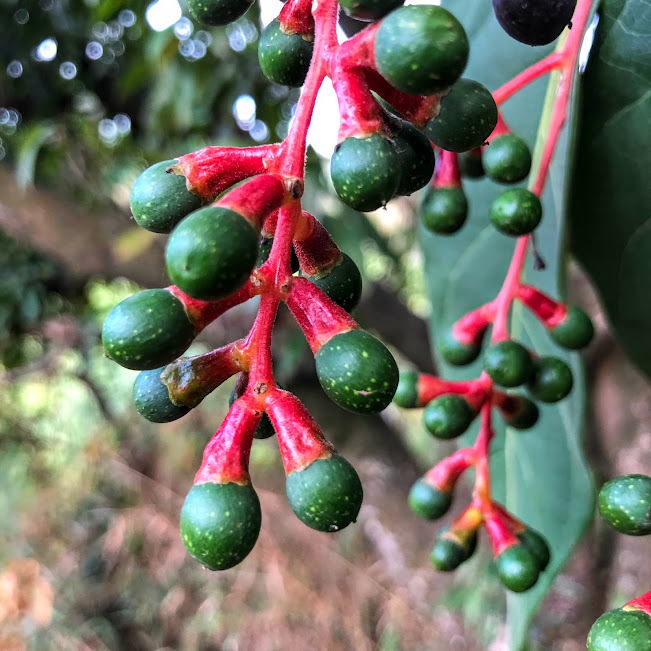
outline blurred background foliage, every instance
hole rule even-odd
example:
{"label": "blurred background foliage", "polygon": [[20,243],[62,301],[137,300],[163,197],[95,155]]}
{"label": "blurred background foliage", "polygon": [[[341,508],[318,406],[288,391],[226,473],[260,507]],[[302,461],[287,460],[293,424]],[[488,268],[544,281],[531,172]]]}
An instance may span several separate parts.
{"label": "blurred background foliage", "polygon": [[[436,575],[427,560],[435,529],[411,516],[405,507],[408,488],[428,465],[451,450],[445,445],[432,445],[420,427],[420,415],[389,410],[380,418],[353,417],[328,403],[319,390],[308,349],[286,313],[280,314],[274,353],[280,382],[302,398],[332,440],[361,471],[366,500],[357,525],[332,538],[307,529],[294,518],[286,504],[282,469],[274,440],[255,442],[251,469],[263,503],[263,532],[253,555],[238,569],[214,576],[187,559],[177,532],[178,513],[207,441],[225,415],[230,384],[221,388],[182,421],[158,427],[141,419],[130,402],[134,374],[104,359],[99,341],[102,320],[116,303],[140,287],[164,285],[161,237],[136,228],[129,218],[128,201],[131,182],[149,164],[211,144],[249,145],[283,138],[299,93],[268,83],[258,69],[256,50],[261,18],[257,5],[227,28],[203,29],[173,0],[33,0],[0,0],[0,612],[0,649],[455,649],[504,648],[504,593],[495,580],[485,550],[452,577]],[[421,255],[415,240],[414,203],[404,200],[373,216],[354,214],[335,200],[323,171],[328,163],[311,149],[306,207],[322,219],[337,241],[358,263],[367,282],[357,318],[389,342],[399,359],[433,370],[424,319],[431,309],[425,296]],[[639,569],[602,528],[593,531],[545,604],[532,632],[532,648],[582,648],[559,645],[581,640],[597,613],[639,590]],[[594,368],[610,363],[595,394],[601,402],[625,385],[633,406],[625,445],[608,434],[622,425],[596,415],[591,437],[604,474],[639,453],[637,431],[648,411],[644,386],[621,358],[601,319],[602,348]],[[192,349],[198,352],[231,340],[249,329],[256,305],[245,305],[208,329]],[[281,4],[271,0],[261,7],[265,22],[276,16]],[[581,279],[576,289],[597,310]],[[615,554],[606,563],[603,542]]]}

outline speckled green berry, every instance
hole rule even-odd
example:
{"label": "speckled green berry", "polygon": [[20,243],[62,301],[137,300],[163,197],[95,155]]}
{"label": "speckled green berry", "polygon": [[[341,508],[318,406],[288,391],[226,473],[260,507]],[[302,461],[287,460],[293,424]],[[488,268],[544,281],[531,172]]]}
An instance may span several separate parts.
{"label": "speckled green berry", "polygon": [[186,313],[183,304],[166,289],[152,289],[139,292],[122,301],[110,312],[103,325],[102,340],[105,353],[111,359],[126,368],[137,370],[150,370],[169,364],[182,354],[194,339],[195,330]]}
{"label": "speckled green berry", "polygon": [[373,211],[385,205],[395,194],[400,182],[400,160],[394,145],[379,134],[373,134],[368,137],[359,139],[354,137],[346,138],[336,150],[331,159],[331,176],[334,187],[341,200],[350,207],[359,211]]}
{"label": "speckled green berry", "polygon": [[420,479],[412,487],[409,494],[409,503],[410,507],[415,514],[422,518],[430,520],[435,520],[440,518],[448,512],[452,502],[452,493],[443,491]]}
{"label": "speckled green berry", "polygon": [[633,536],[651,535],[651,477],[639,474],[633,474],[614,478],[604,484],[600,490],[598,500],[599,510],[606,523],[621,533]]}
{"label": "speckled green berry", "polygon": [[435,159],[433,147],[427,137],[409,122],[403,122],[401,129],[395,137],[393,141],[400,163],[401,176],[396,194],[402,196],[408,196],[425,186],[430,180],[434,172]]}
{"label": "speckled green berry", "polygon": [[428,431],[434,436],[441,439],[450,439],[458,437],[466,431],[476,416],[476,413],[462,396],[455,394],[446,394],[436,398],[427,405],[424,412],[424,424]]}
{"label": "speckled green berry", "polygon": [[517,342],[510,340],[504,340],[488,347],[484,353],[483,368],[497,385],[508,387],[516,387],[525,383],[531,375],[533,367],[531,355],[527,349]]}
{"label": "speckled green berry", "polygon": [[167,387],[161,380],[161,374],[166,367],[159,368],[140,372],[133,385],[133,400],[138,413],[151,422],[164,423],[175,421],[185,415],[191,410],[187,407],[175,405],[170,399]]}
{"label": "speckled green berry", "polygon": [[362,279],[360,271],[352,259],[343,252],[339,261],[334,267],[322,275],[306,277],[315,284],[331,299],[346,311],[351,312],[357,305],[361,297],[362,289]]}
{"label": "speckled green berry", "polygon": [[336,335],[321,348],[316,356],[316,369],[318,378],[325,393],[331,400],[344,409],[362,414],[379,413],[389,405],[396,391],[399,378],[399,372],[396,363],[388,349],[376,338],[364,331],[356,329]]}
{"label": "speckled green berry", "polygon": [[487,176],[496,182],[505,184],[518,183],[528,176],[531,166],[531,153],[528,146],[524,140],[513,134],[504,134],[492,140],[488,146],[483,149],[482,157],[483,167]]}
{"label": "speckled green berry", "polygon": [[516,409],[508,415],[503,416],[507,425],[516,429],[524,430],[533,427],[538,421],[540,413],[536,404],[529,399],[523,396],[513,396],[517,401]]}
{"label": "speckled green berry", "polygon": [[480,149],[476,149],[459,154],[458,161],[461,174],[464,178],[473,179],[479,179],[485,176],[485,171],[483,167],[482,154]]}
{"label": "speckled green berry", "polygon": [[337,532],[356,520],[363,500],[363,491],[359,477],[351,464],[338,454],[334,454],[330,457],[316,460],[303,470],[291,472],[286,479],[286,491],[291,508],[300,520],[308,526],[319,531],[328,532]]}
{"label": "speckled green berry", "polygon": [[467,344],[460,341],[455,337],[451,328],[444,333],[439,346],[439,350],[445,361],[456,366],[461,366],[469,364],[476,360],[481,352],[482,344],[481,339],[479,342]]}
{"label": "speckled green berry", "polygon": [[527,384],[528,391],[538,400],[548,403],[553,403],[561,400],[569,394],[573,386],[573,376],[570,367],[562,360],[558,358],[545,356],[533,360],[533,372]]}
{"label": "speckled green berry", "polygon": [[587,640],[587,651],[651,651],[651,617],[644,611],[616,609],[601,615],[591,627]]}
{"label": "speckled green berry", "polygon": [[418,384],[419,374],[415,372],[401,372],[399,376],[399,381],[397,389],[393,399],[394,403],[403,408],[415,408],[418,404]]}
{"label": "speckled green berry", "polygon": [[533,529],[528,528],[517,534],[517,537],[524,546],[525,546],[538,562],[539,569],[542,573],[547,567],[551,558],[551,554],[548,542],[540,533]]}
{"label": "speckled green berry", "polygon": [[[275,435],[275,430],[268,414],[264,413],[256,428],[254,435],[254,439],[263,440],[269,438]],[[229,397],[229,407],[232,406],[235,401],[238,397],[236,394],[236,386],[234,385]],[[283,388],[279,386],[278,388]]]}
{"label": "speckled green berry", "polygon": [[184,292],[194,298],[205,300],[217,300],[228,296],[244,284],[254,269],[258,253],[258,235],[250,222],[237,213],[226,208],[210,206],[196,211],[181,221],[172,232],[168,241],[165,254],[166,267],[171,280]]}
{"label": "speckled green berry", "polygon": [[258,48],[258,56],[260,67],[264,75],[271,81],[278,84],[293,87],[299,87],[303,85],[310,65],[314,44],[313,40],[296,33],[288,34],[283,31],[280,22],[276,18],[261,32]]}
{"label": "speckled green berry", "polygon": [[572,306],[568,310],[564,319],[549,331],[552,338],[556,343],[566,349],[575,350],[586,347],[590,342],[594,335],[594,328],[592,322],[588,316],[584,311],[577,307]]}
{"label": "speckled green berry", "polygon": [[437,146],[445,150],[458,153],[470,150],[482,145],[490,135],[496,126],[498,117],[497,107],[491,93],[481,84],[473,80],[467,79],[460,79],[440,101],[440,110],[438,116],[428,122],[426,128],[426,135]]}
{"label": "speckled green berry", "polygon": [[440,92],[453,85],[460,77],[467,63],[469,51],[469,43],[463,27],[451,13],[441,7],[429,5],[413,5],[398,8],[382,20],[376,34],[374,48],[376,65],[381,75],[392,85],[403,92],[413,95],[428,95]]}
{"label": "speckled green berry", "polygon": [[512,188],[504,192],[493,201],[490,210],[490,219],[495,228],[503,234],[516,237],[531,233],[538,225],[542,218],[542,206],[539,198],[533,193],[523,188]]}
{"label": "speckled green berry", "polygon": [[501,552],[496,560],[498,575],[502,583],[510,590],[517,593],[523,592],[529,590],[537,582],[540,571],[540,566],[538,560],[530,550],[523,544],[515,544]]}
{"label": "speckled green berry", "polygon": [[135,220],[141,227],[156,233],[168,233],[187,215],[202,206],[202,199],[188,190],[185,176],[168,173],[167,169],[176,164],[178,160],[168,160],[157,163],[145,170],[136,180],[131,190],[130,201],[131,210]]}
{"label": "speckled green berry", "polygon": [[421,217],[424,225],[429,231],[441,235],[448,235],[456,233],[462,228],[466,221],[468,213],[468,202],[462,187],[430,187],[425,194],[421,207]]}
{"label": "speckled green berry", "polygon": [[372,21],[377,20],[403,4],[404,0],[340,0],[339,3],[347,15],[358,20],[367,21]]}
{"label": "speckled green berry", "polygon": [[241,562],[252,550],[257,540],[261,525],[261,512],[258,496],[251,485],[242,485],[233,482],[225,484],[205,483],[193,486],[186,498],[181,511],[180,526],[182,540],[187,551],[207,568],[213,570],[223,570],[231,568]]}
{"label": "speckled green berry", "polygon": [[217,26],[229,24],[244,15],[251,5],[250,0],[187,0],[187,5],[193,17],[204,25]]}

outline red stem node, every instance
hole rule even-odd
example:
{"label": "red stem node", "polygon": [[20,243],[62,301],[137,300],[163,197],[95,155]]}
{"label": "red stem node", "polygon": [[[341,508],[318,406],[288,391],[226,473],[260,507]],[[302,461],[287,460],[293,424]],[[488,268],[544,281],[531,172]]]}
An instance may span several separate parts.
{"label": "red stem node", "polygon": [[466,314],[453,325],[452,330],[452,334],[457,340],[466,345],[474,345],[480,341],[493,318],[495,312],[493,302],[484,305]]}
{"label": "red stem node", "polygon": [[243,485],[251,483],[248,468],[250,452],[255,431],[262,415],[253,402],[248,400],[246,394],[233,404],[219,429],[205,448],[202,464],[194,479],[194,485],[211,482],[223,484],[233,482]]}
{"label": "red stem node", "polygon": [[491,507],[494,512],[505,522],[516,536],[527,529],[527,525],[526,525],[512,514],[507,509],[497,502],[492,502]]}
{"label": "red stem node", "polygon": [[424,482],[444,492],[452,492],[459,477],[473,464],[474,456],[474,451],[470,448],[462,448],[441,461],[428,471],[424,477]]}
{"label": "red stem node", "polygon": [[273,425],[277,435],[280,451],[286,475],[306,468],[318,459],[327,458],[331,456],[334,450],[333,446],[325,438],[319,426],[296,396],[286,391],[275,389],[268,396],[265,409]]}
{"label": "red stem node", "polygon": [[[498,112],[498,120],[496,126],[491,134],[487,139],[487,144],[498,137],[504,135],[512,133],[504,120],[501,112]],[[485,147],[486,145],[482,145]]]}
{"label": "red stem node", "polygon": [[473,407],[479,410],[487,395],[487,391],[483,383],[478,380],[466,381],[453,381],[445,380],[440,377],[423,373],[419,375],[417,389],[418,387],[418,401],[415,407],[423,407],[436,397],[447,394],[457,394],[464,395]]}
{"label": "red stem node", "polygon": [[509,420],[517,416],[521,411],[523,407],[523,397],[516,394],[507,394],[499,391],[493,390],[492,395],[492,404],[497,407],[504,420]]}
{"label": "red stem node", "polygon": [[431,182],[431,186],[435,188],[454,187],[462,187],[461,173],[459,166],[458,155],[455,153],[439,149],[436,164],[434,175]]}
{"label": "red stem node", "polygon": [[289,291],[284,298],[286,303],[305,335],[309,345],[315,356],[321,348],[325,344],[336,335],[359,327],[348,313],[326,296],[315,284],[304,278],[297,277],[292,279]]}
{"label": "red stem node", "polygon": [[281,27],[282,32],[289,35],[294,34],[300,34],[301,36],[310,37],[305,40],[314,40],[315,21],[312,12],[312,0],[288,0],[284,5],[280,12],[278,17]]}
{"label": "red stem node", "polygon": [[554,327],[564,320],[567,314],[567,306],[557,301],[546,295],[536,288],[529,285],[521,285],[518,290],[517,296],[522,303],[538,318],[545,327],[550,328]]}
{"label": "red stem node", "polygon": [[623,610],[638,610],[643,612],[650,616],[651,616],[651,591],[641,596],[634,599],[630,601],[623,606]]}
{"label": "red stem node", "polygon": [[294,236],[294,249],[298,258],[301,270],[305,275],[318,278],[331,270],[341,259],[341,252],[321,223],[309,213],[303,211]]}
{"label": "red stem node", "polygon": [[484,515],[484,521],[493,549],[493,553],[495,557],[499,556],[504,550],[514,545],[519,544],[519,540],[512,531],[510,527],[501,514],[490,508]]}
{"label": "red stem node", "polygon": [[173,172],[186,177],[188,189],[208,202],[214,201],[217,196],[233,185],[249,177],[264,173],[273,159],[279,145],[261,145],[263,146],[242,148],[213,146],[179,157],[178,163],[171,168]]}
{"label": "red stem node", "polygon": [[454,533],[465,542],[477,531],[483,520],[483,516],[480,510],[473,505],[469,505],[450,525],[450,532]]}

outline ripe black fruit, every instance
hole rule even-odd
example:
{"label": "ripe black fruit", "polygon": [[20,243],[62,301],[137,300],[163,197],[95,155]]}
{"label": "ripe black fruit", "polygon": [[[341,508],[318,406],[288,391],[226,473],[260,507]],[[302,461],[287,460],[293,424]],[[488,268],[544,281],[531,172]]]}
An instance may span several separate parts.
{"label": "ripe black fruit", "polygon": [[527,381],[531,375],[533,365],[530,353],[525,347],[514,341],[506,340],[497,343],[487,348],[484,355],[484,369],[497,385],[508,387],[514,387],[519,386]]}
{"label": "ripe black fruit", "polygon": [[505,235],[517,237],[530,233],[538,226],[542,217],[542,208],[540,200],[534,193],[522,188],[512,188],[504,192],[493,201],[490,210],[490,219],[495,228]]}
{"label": "ripe black fruit", "polygon": [[473,149],[482,145],[492,132],[497,124],[498,112],[495,102],[491,94],[481,83],[468,79],[459,79],[447,94],[441,98],[439,115],[427,123],[426,134],[437,146],[445,150],[459,153]]}
{"label": "ripe black fruit", "polygon": [[492,140],[488,146],[483,149],[482,156],[483,168],[487,176],[498,183],[507,184],[517,183],[525,179],[529,173],[532,161],[529,147],[523,139],[513,134],[504,134]]}
{"label": "ripe black fruit", "polygon": [[421,216],[425,227],[431,232],[442,235],[448,235],[456,233],[462,228],[466,221],[468,213],[468,202],[462,187],[431,187],[426,191],[421,207]]}
{"label": "ripe black fruit", "polygon": [[513,38],[523,43],[534,46],[539,45],[545,45],[555,40],[570,22],[576,5],[577,0],[493,0],[493,8],[498,21],[504,30]]}
{"label": "ripe black fruit", "polygon": [[239,18],[246,13],[252,3],[248,0],[187,0],[187,4],[188,8],[195,19],[204,24],[214,26],[225,25]]}
{"label": "ripe black fruit", "polygon": [[347,254],[342,253],[340,261],[324,275],[306,277],[315,284],[330,298],[347,312],[351,312],[358,304],[362,291],[362,279],[360,271],[352,259]]}
{"label": "ripe black fruit", "polygon": [[258,57],[260,66],[263,73],[269,80],[275,83],[292,87],[299,87],[303,85],[309,68],[314,46],[313,40],[308,40],[300,34],[288,34],[283,31],[279,20],[273,20],[262,32],[258,46]]}
{"label": "ripe black fruit", "polygon": [[133,401],[138,412],[149,421],[157,423],[165,423],[174,421],[185,415],[191,410],[187,407],[175,405],[170,399],[167,387],[161,380],[161,374],[166,367],[159,368],[140,372],[133,385]]}
{"label": "ripe black fruit", "polygon": [[634,536],[651,535],[651,477],[639,474],[634,474],[614,478],[603,485],[599,493],[598,502],[600,512],[605,521],[612,527],[622,533]]}
{"label": "ripe black fruit", "polygon": [[407,196],[425,186],[431,180],[434,170],[435,160],[434,151],[427,137],[409,122],[403,122],[401,129],[393,139],[393,143],[400,162],[400,180],[395,195]]}
{"label": "ripe black fruit", "polygon": [[426,429],[434,436],[441,439],[451,439],[461,435],[466,431],[476,416],[475,412],[464,397],[454,394],[446,394],[436,398],[428,404],[424,412],[424,421]]}

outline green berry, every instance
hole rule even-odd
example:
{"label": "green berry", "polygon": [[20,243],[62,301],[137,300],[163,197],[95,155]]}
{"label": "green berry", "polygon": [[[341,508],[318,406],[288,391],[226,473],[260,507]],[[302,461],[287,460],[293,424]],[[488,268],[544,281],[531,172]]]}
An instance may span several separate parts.
{"label": "green berry", "polygon": [[368,137],[359,139],[354,137],[346,138],[336,150],[331,159],[331,176],[334,187],[338,195],[345,204],[358,211],[373,211],[385,205],[395,194],[400,182],[400,159],[394,145],[379,134],[373,134]]}
{"label": "green berry", "polygon": [[300,520],[308,526],[319,531],[334,532],[341,530],[356,520],[363,500],[363,492],[360,480],[355,470],[344,458],[334,453],[331,457],[314,461],[306,469],[290,473],[286,482],[286,491],[291,508]]}
{"label": "green berry", "polygon": [[361,297],[362,289],[362,279],[360,271],[352,259],[343,252],[337,264],[323,275],[318,276],[305,276],[316,285],[332,300],[345,310],[350,313],[357,305]]}
{"label": "green berry", "polygon": [[531,375],[533,367],[531,356],[528,350],[516,341],[506,340],[497,343],[487,348],[484,354],[483,368],[497,385],[508,387],[516,387],[525,383]]}
{"label": "green berry", "polygon": [[565,348],[573,350],[581,349],[589,344],[594,334],[594,327],[589,317],[585,312],[577,307],[572,306],[568,310],[564,319],[550,330],[550,334],[553,340],[559,345]]}
{"label": "green berry", "polygon": [[516,535],[520,541],[529,551],[537,561],[541,572],[547,568],[551,558],[551,552],[547,541],[540,533],[530,528],[528,528]]}
{"label": "green berry", "polygon": [[522,430],[531,428],[536,424],[539,418],[539,410],[537,406],[534,402],[523,396],[516,396],[518,404],[516,411],[505,418],[506,424],[511,427]]}
{"label": "green berry", "polygon": [[150,370],[169,364],[182,354],[194,339],[195,330],[186,313],[183,304],[166,289],[152,289],[139,292],[122,301],[110,312],[103,325],[102,340],[106,355],[123,367],[136,370]]}
{"label": "green berry", "polygon": [[420,517],[430,520],[435,520],[441,518],[450,508],[452,501],[452,493],[443,491],[420,479],[412,487],[409,494],[409,505],[413,512]]}
{"label": "green berry", "polygon": [[491,141],[488,146],[483,149],[482,157],[483,167],[486,175],[494,181],[505,184],[518,183],[528,176],[531,166],[531,153],[528,146],[524,140],[514,134],[504,134]]}
{"label": "green berry", "polygon": [[533,372],[527,384],[528,391],[538,400],[548,403],[553,403],[561,400],[569,394],[573,386],[573,377],[571,369],[563,360],[553,357],[541,357],[533,360]]}
{"label": "green berry", "polygon": [[469,79],[460,79],[440,101],[440,110],[438,116],[428,122],[426,128],[426,133],[429,139],[437,146],[445,150],[458,153],[470,150],[482,145],[490,135],[496,126],[498,117],[497,107],[491,93],[484,86],[477,82]]}
{"label": "green berry", "polygon": [[462,396],[454,394],[446,394],[432,400],[427,406],[424,412],[424,421],[426,429],[434,436],[441,439],[450,439],[458,437],[466,431],[476,416],[476,413]]}
{"label": "green berry", "polygon": [[260,67],[264,75],[271,81],[275,83],[292,87],[299,87],[303,85],[309,68],[314,46],[313,40],[308,40],[300,34],[287,34],[283,30],[278,19],[274,20],[262,31],[258,46],[258,56]]}
{"label": "green berry", "polygon": [[135,220],[141,227],[156,233],[168,233],[187,215],[200,207],[202,203],[201,198],[187,190],[186,177],[166,171],[179,161],[169,160],[160,162],[146,169],[136,180],[132,188],[130,199],[131,210]]}
{"label": "green berry", "polygon": [[363,414],[378,413],[387,407],[396,392],[399,376],[398,368],[390,352],[379,340],[364,331],[356,329],[336,335],[321,348],[316,356],[316,371],[323,390],[330,399],[344,409]]}
{"label": "green berry", "polygon": [[485,171],[483,165],[481,150],[477,149],[459,154],[458,161],[462,176],[472,179],[478,179],[485,176]]}
{"label": "green berry", "polygon": [[149,421],[157,423],[165,423],[174,421],[185,415],[191,410],[187,407],[176,405],[171,401],[167,387],[161,380],[161,374],[166,367],[159,368],[140,372],[133,385],[133,401],[138,412]]}
{"label": "green berry", "polygon": [[405,0],[339,0],[339,3],[348,16],[363,21],[375,21],[384,16],[394,9],[402,5]]}
{"label": "green berry", "polygon": [[514,188],[505,191],[493,201],[490,210],[490,220],[497,230],[506,235],[517,237],[531,233],[540,223],[542,216],[542,206],[538,197],[528,190],[521,188]]}
{"label": "green berry", "polygon": [[424,226],[430,231],[437,234],[446,235],[453,234],[459,231],[465,223],[468,215],[468,203],[462,187],[430,187],[425,194],[421,207],[421,214]]}
{"label": "green berry", "polygon": [[[269,438],[275,435],[275,430],[268,414],[264,413],[254,433],[254,438],[260,440]],[[236,394],[236,388],[234,385],[229,397],[229,407],[232,406],[235,401],[238,397]]]}
{"label": "green berry", "polygon": [[204,25],[217,26],[229,24],[244,15],[251,5],[250,0],[187,0],[187,5],[193,17]]}
{"label": "green berry", "polygon": [[403,408],[415,408],[418,404],[418,384],[419,374],[415,372],[401,372],[399,376],[399,381],[397,389],[393,399],[394,403]]}
{"label": "green berry", "polygon": [[410,95],[428,95],[440,92],[453,85],[460,77],[467,63],[469,51],[468,39],[462,25],[450,12],[437,6],[425,5],[413,5],[398,8],[382,20],[376,34],[374,49],[376,65],[381,75],[394,87]]}
{"label": "green berry", "polygon": [[399,159],[401,172],[400,179],[396,194],[402,196],[408,196],[425,186],[430,180],[434,172],[435,159],[433,147],[427,137],[413,125],[403,121],[401,131],[392,139]]}
{"label": "green berry", "polygon": [[633,536],[651,535],[651,477],[639,474],[633,474],[614,478],[604,484],[600,490],[598,500],[599,510],[606,523],[621,533]]}
{"label": "green berry", "polygon": [[617,609],[603,614],[596,621],[590,630],[587,640],[587,651],[651,651],[651,616],[642,611]]}
{"label": "green berry", "polygon": [[230,482],[225,484],[206,483],[193,486],[187,496],[181,511],[180,527],[182,539],[187,551],[210,570],[225,570],[237,565],[248,555],[256,543],[261,525],[261,512],[258,496],[251,485],[242,485]]}
{"label": "green berry", "polygon": [[172,280],[180,289],[191,297],[203,300],[217,300],[229,296],[246,282],[254,268],[258,254],[258,235],[251,224],[238,213],[223,207],[206,207],[191,214],[179,223],[170,235],[166,248],[165,257],[168,274]]}
{"label": "green berry", "polygon": [[458,568],[466,559],[466,551],[463,547],[453,540],[439,537],[436,541],[430,556],[431,561],[437,570],[442,571],[452,571]]}
{"label": "green berry", "polygon": [[507,548],[500,553],[496,560],[498,575],[501,581],[509,590],[519,593],[529,590],[537,581],[540,571],[540,565],[536,557],[524,544],[516,544]]}
{"label": "green berry", "polygon": [[460,341],[455,337],[451,328],[447,330],[442,339],[439,348],[440,352],[446,362],[458,366],[468,365],[477,359],[481,351],[482,345],[481,341],[476,343],[466,344]]}

